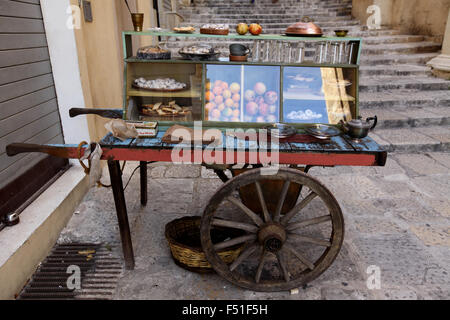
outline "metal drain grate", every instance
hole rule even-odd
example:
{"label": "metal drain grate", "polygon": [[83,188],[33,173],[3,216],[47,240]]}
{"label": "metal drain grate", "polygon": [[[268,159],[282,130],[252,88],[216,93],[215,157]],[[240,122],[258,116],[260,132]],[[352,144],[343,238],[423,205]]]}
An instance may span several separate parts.
{"label": "metal drain grate", "polygon": [[99,244],[82,244],[74,243],[72,244],[56,245],[49,256],[40,265],[30,281],[21,292],[18,299],[89,299],[100,300],[110,299],[114,294],[119,276],[122,274],[123,269],[122,260],[112,253],[111,249]]}

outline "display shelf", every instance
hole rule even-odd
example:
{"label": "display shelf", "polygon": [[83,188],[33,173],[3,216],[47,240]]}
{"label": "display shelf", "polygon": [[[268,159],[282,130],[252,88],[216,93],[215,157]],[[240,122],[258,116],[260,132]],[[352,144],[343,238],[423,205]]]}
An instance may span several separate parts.
{"label": "display shelf", "polygon": [[315,67],[323,67],[346,68],[358,68],[358,64],[318,64],[311,61],[305,61],[301,63],[295,63],[273,62],[250,61],[244,62],[236,62],[227,60],[209,61],[197,61],[187,60],[179,58],[173,58],[170,60],[147,60],[139,59],[136,57],[131,57],[123,60],[128,63],[139,63],[160,64],[164,63],[183,64],[207,64],[230,65],[253,65],[282,66]]}
{"label": "display shelf", "polygon": [[[358,103],[359,61],[362,41],[358,38],[344,37],[291,37],[283,35],[272,35],[264,34],[259,36],[230,34],[229,35],[185,34],[152,31],[140,32],[123,32],[124,46],[125,79],[124,118],[134,118],[139,115],[135,111],[129,112],[130,108],[129,103],[138,109],[145,103],[154,103],[159,99],[176,99],[179,104],[195,106],[195,113],[189,118],[161,117],[148,119],[158,122],[160,126],[170,126],[176,124],[190,125],[194,121],[203,121],[204,126],[217,128],[228,127],[256,128],[276,122],[283,122],[301,128],[316,123],[336,125],[342,119],[352,119],[359,115]],[[353,64],[315,63],[310,57],[300,63],[250,61],[244,62],[233,62],[223,56],[216,61],[193,61],[174,56],[169,60],[145,60],[136,58],[132,40],[132,36],[180,37],[196,39],[200,43],[206,39],[267,40],[302,42],[326,41],[355,43],[352,59]],[[170,78],[189,85],[189,89],[176,92],[161,92],[141,90],[132,87],[133,80],[139,77],[147,79]]]}
{"label": "display shelf", "polygon": [[192,90],[186,90],[174,92],[163,92],[153,91],[141,90],[132,88],[127,90],[127,95],[130,97],[150,97],[173,98],[196,98],[200,99],[202,95],[200,91]]}
{"label": "display shelf", "polygon": [[230,32],[228,35],[215,35],[195,33],[179,33],[167,31],[145,31],[141,32],[129,31],[124,31],[124,36],[128,35],[141,36],[154,36],[177,37],[206,38],[227,39],[238,39],[251,41],[260,40],[271,40],[294,41],[358,41],[362,40],[360,38],[352,37],[329,37],[325,36],[319,37],[298,37],[290,36],[279,34],[261,34],[256,36],[248,34],[246,35],[241,35]]}

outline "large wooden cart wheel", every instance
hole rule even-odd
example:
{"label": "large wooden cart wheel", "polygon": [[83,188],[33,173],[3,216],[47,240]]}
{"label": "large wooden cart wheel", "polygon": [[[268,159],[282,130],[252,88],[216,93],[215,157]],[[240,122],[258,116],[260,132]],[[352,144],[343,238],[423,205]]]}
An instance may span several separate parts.
{"label": "large wooden cart wheel", "polygon": [[[221,276],[236,285],[256,291],[282,291],[300,287],[323,273],[333,262],[340,250],[344,235],[344,224],[341,210],[336,200],[327,188],[315,179],[295,169],[281,168],[276,175],[261,175],[262,169],[253,169],[235,177],[223,185],[212,197],[206,207],[202,218],[201,229],[201,241],[206,257],[216,272]],[[218,243],[212,243],[210,230],[214,226],[219,226],[244,230],[247,234]],[[248,208],[239,197],[239,190],[244,187],[248,188],[252,184],[260,202],[261,213],[255,212]],[[238,245],[243,245],[241,253],[233,263],[227,264],[217,255],[217,250]],[[283,207],[289,190],[295,184],[300,185],[301,191],[298,200],[288,211]],[[282,187],[276,192],[266,190],[265,185],[272,185],[275,179]],[[276,209],[268,209],[267,198],[278,197]]]}

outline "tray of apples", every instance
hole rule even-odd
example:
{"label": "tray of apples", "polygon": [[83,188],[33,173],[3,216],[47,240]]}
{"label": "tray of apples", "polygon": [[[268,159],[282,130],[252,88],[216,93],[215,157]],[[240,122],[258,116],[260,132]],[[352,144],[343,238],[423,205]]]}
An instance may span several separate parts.
{"label": "tray of apples", "polygon": [[205,98],[206,102],[205,109],[207,116],[207,120],[212,121],[216,121],[239,122],[241,117],[240,103],[241,99],[241,87],[239,83],[235,82],[230,83],[220,80],[213,82],[207,82],[206,87]]}
{"label": "tray of apples", "polygon": [[269,123],[273,123],[278,121],[278,93],[272,90],[267,90],[267,86],[262,82],[256,82],[252,90],[249,89],[245,91],[244,96],[244,121],[247,122]]}

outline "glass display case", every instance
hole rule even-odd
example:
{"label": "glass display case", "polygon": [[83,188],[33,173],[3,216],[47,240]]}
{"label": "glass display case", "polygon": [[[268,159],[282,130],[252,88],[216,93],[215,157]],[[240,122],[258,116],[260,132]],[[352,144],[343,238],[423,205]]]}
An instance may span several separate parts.
{"label": "glass display case", "polygon": [[[361,40],[353,38],[304,38],[275,35],[247,36],[231,35],[225,36],[197,34],[177,34],[170,32],[153,32],[127,32],[123,33],[125,54],[125,79],[124,116],[126,120],[156,121],[162,125],[181,124],[188,124],[194,121],[203,121],[205,126],[256,126],[279,122],[288,123],[298,126],[314,123],[337,124],[342,120],[348,121],[358,116],[358,66]],[[266,43],[284,43],[276,60],[257,58],[265,55],[260,52],[247,61],[235,62],[223,57],[211,60],[186,60],[172,52],[171,59],[144,60],[136,57],[136,49],[132,48],[132,36],[144,36],[186,37],[195,37],[200,45],[202,38],[223,38],[240,40],[244,39],[262,43],[253,47],[270,49]],[[282,60],[282,48],[289,51]],[[328,58],[337,55],[338,59]],[[295,50],[302,50],[297,55]]]}

